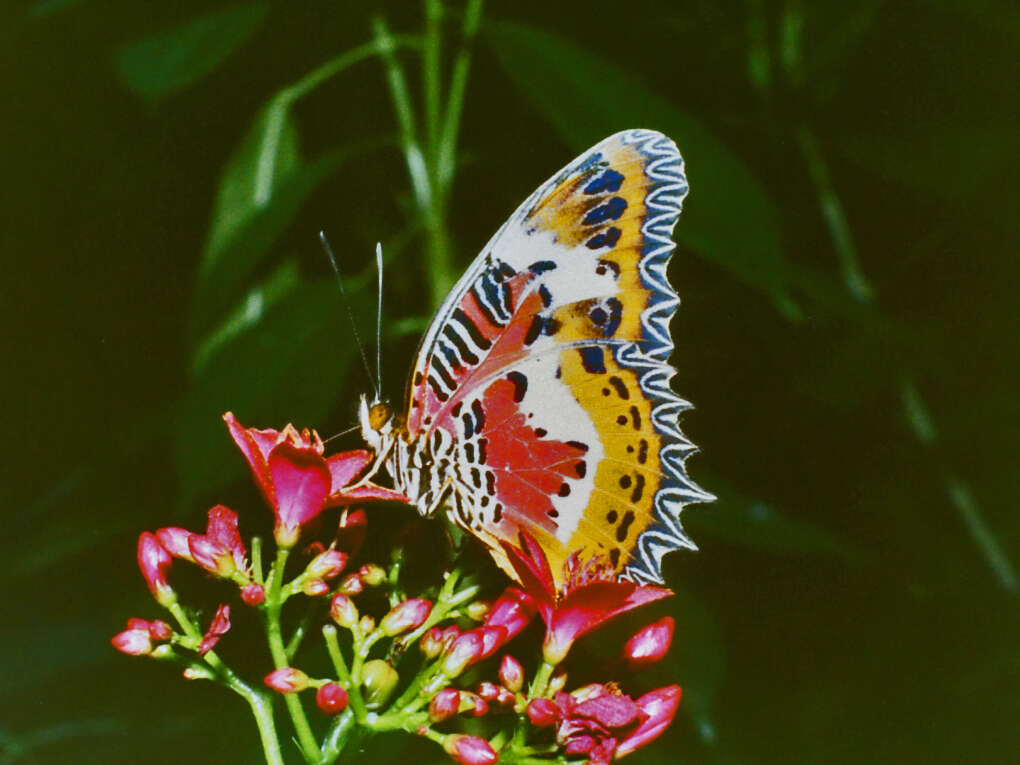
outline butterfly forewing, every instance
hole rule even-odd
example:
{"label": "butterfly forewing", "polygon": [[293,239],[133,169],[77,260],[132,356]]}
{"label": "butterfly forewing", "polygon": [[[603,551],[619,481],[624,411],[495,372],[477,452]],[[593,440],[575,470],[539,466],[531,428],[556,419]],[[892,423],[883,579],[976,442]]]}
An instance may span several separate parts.
{"label": "butterfly forewing", "polygon": [[490,241],[440,309],[426,334],[409,388],[406,438],[430,458],[410,469],[431,472],[424,484],[447,487],[450,516],[489,545],[498,563],[508,569],[497,540],[517,542],[519,529],[527,530],[542,544],[555,572],[573,551],[606,556],[623,576],[640,581],[661,581],[661,555],[680,546],[694,547],[681,530],[677,516],[685,503],[711,499],[687,478],[683,460],[695,449],[677,429],[677,414],[689,406],[669,390],[673,370],[665,362],[673,348],[668,326],[678,302],[664,272],[673,247],[671,236],[687,186],[681,158],[672,141],[656,132],[633,130],[610,137],[581,156],[536,191]]}

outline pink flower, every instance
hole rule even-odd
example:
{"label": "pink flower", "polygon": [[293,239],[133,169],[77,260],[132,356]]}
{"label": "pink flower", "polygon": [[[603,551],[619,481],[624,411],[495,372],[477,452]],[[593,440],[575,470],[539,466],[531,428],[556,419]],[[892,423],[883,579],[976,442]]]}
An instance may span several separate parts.
{"label": "pink flower", "polygon": [[486,740],[479,737],[467,735],[452,735],[447,737],[444,743],[444,747],[454,760],[461,765],[493,765],[498,761],[498,756]]}
{"label": "pink flower", "polygon": [[317,516],[325,507],[348,504],[363,499],[389,499],[407,502],[406,496],[369,483],[349,488],[372,460],[371,452],[359,450],[324,457],[324,446],[316,431],[299,431],[290,424],[284,430],[245,428],[229,412],[223,416],[232,436],[248,463],[257,484],[274,512],[276,519],[274,534],[279,545],[291,548],[297,541],[301,526]]}
{"label": "pink flower", "polygon": [[649,692],[638,699],[636,703],[646,718],[617,748],[616,757],[622,757],[646,745],[663,733],[673,720],[683,692],[679,685],[672,685]]}
{"label": "pink flower", "polygon": [[543,646],[543,658],[547,663],[557,664],[565,658],[576,639],[602,626],[613,618],[629,610],[673,594],[669,589],[650,586],[639,586],[631,582],[617,581],[613,569],[594,558],[583,564],[575,552],[565,563],[565,584],[559,593],[547,559],[539,543],[524,531],[520,533],[521,549],[502,541],[503,548],[525,591],[533,597],[546,627],[546,634]]}
{"label": "pink flower", "polygon": [[142,574],[157,602],[166,607],[176,602],[176,595],[166,577],[166,573],[172,563],[172,556],[160,543],[156,536],[149,532],[144,532],[139,536],[138,551],[138,561]]}
{"label": "pink flower", "polygon": [[345,509],[341,516],[337,536],[337,540],[340,547],[353,557],[359,552],[366,536],[367,528],[367,515],[363,509],[359,508],[353,510]]}
{"label": "pink flower", "polygon": [[309,687],[309,678],[303,671],[290,667],[285,667],[273,671],[267,675],[264,679],[265,684],[274,690],[280,693],[287,694],[299,692]]}
{"label": "pink flower", "polygon": [[238,515],[224,505],[217,505],[209,510],[206,534],[200,535],[178,527],[168,527],[157,530],[156,535],[160,542],[173,556],[193,562],[214,575],[231,580],[244,587],[250,580],[246,550],[238,529]]}
{"label": "pink flower", "polygon": [[675,622],[672,617],[667,616],[641,629],[630,638],[625,645],[623,655],[632,671],[654,664],[663,658],[669,649],[673,636]]}
{"label": "pink flower", "polygon": [[556,735],[567,756],[586,755],[592,765],[606,765],[613,757],[619,741],[633,733],[646,718],[645,713],[630,697],[622,694],[613,687],[599,684],[593,684],[577,690],[573,694],[557,693],[557,705],[560,715]]}
{"label": "pink flower", "polygon": [[343,711],[348,706],[349,698],[347,691],[335,682],[328,682],[323,685],[317,690],[316,697],[316,703],[323,712],[329,715],[336,715]]}
{"label": "pink flower", "polygon": [[200,656],[204,655],[211,650],[218,642],[221,636],[225,634],[231,627],[230,618],[230,609],[229,605],[221,604],[218,609],[208,629],[204,635],[197,650]]}
{"label": "pink flower", "polygon": [[540,697],[530,701],[526,709],[526,713],[531,723],[537,727],[547,727],[556,722],[559,717],[559,710],[556,704],[549,699]]}

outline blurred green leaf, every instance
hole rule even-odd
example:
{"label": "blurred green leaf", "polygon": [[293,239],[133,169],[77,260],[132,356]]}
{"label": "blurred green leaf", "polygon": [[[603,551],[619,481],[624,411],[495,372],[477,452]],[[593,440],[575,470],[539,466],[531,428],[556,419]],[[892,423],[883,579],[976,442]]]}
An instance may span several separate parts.
{"label": "blurred green leaf", "polygon": [[722,478],[703,475],[703,484],[711,486],[719,496],[718,501],[709,506],[695,506],[685,511],[683,521],[695,538],[703,536],[761,551],[781,555],[793,554],[832,557],[851,564],[861,564],[866,557],[863,552],[830,531],[779,512],[762,501],[755,500],[726,485]]}
{"label": "blurred green leaf", "polygon": [[[224,411],[234,411],[241,422],[249,426],[282,428],[289,421],[301,427],[315,427],[332,408],[355,346],[346,325],[336,284],[329,279],[298,287],[267,307],[260,317],[213,350],[203,364],[177,414],[176,460],[185,504],[200,493],[226,484],[241,473],[242,463],[233,448],[221,418]],[[348,293],[355,313],[372,310],[368,301]]]}
{"label": "blurred green leaf", "polygon": [[676,239],[726,268],[743,281],[770,296],[779,311],[792,318],[800,313],[789,292],[794,269],[783,254],[778,217],[774,203],[742,161],[703,125],[607,61],[563,39],[537,29],[503,22],[486,24],[485,36],[503,69],[520,90],[549,119],[572,148],[579,152],[613,132],[634,127],[655,128],[674,138],[684,155],[692,190],[676,233]]}
{"label": "blurred green leaf", "polygon": [[268,2],[257,2],[230,6],[193,20],[176,28],[121,46],[116,55],[117,67],[122,78],[131,89],[146,98],[154,100],[185,88],[209,73],[252,34],[268,10]]}
{"label": "blurred green leaf", "polygon": [[29,9],[28,14],[29,18],[37,19],[45,17],[55,13],[70,9],[79,5],[83,4],[84,0],[39,0]]}
{"label": "blurred green leaf", "polygon": [[676,619],[676,636],[667,660],[671,666],[662,673],[684,687],[681,708],[692,720],[699,735],[708,744],[715,740],[714,706],[726,670],[725,641],[714,616],[708,605],[687,590],[674,588],[674,595],[670,600],[672,616]]}

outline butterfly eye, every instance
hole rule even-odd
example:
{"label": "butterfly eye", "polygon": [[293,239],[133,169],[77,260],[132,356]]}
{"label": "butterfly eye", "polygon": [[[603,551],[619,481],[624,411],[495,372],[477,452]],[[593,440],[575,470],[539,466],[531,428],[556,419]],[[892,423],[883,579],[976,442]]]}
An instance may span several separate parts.
{"label": "butterfly eye", "polygon": [[369,425],[375,430],[380,430],[392,418],[392,410],[387,404],[381,403],[377,403],[372,406],[369,412]]}

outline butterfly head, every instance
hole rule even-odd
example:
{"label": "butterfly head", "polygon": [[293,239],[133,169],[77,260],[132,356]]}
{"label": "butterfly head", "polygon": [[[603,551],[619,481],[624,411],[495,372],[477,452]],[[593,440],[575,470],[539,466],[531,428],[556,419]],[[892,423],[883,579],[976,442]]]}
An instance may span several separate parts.
{"label": "butterfly head", "polygon": [[359,411],[359,422],[362,436],[366,443],[377,452],[381,451],[385,442],[390,441],[399,425],[398,420],[389,404],[375,399],[371,404],[367,397],[363,395],[360,400]]}

